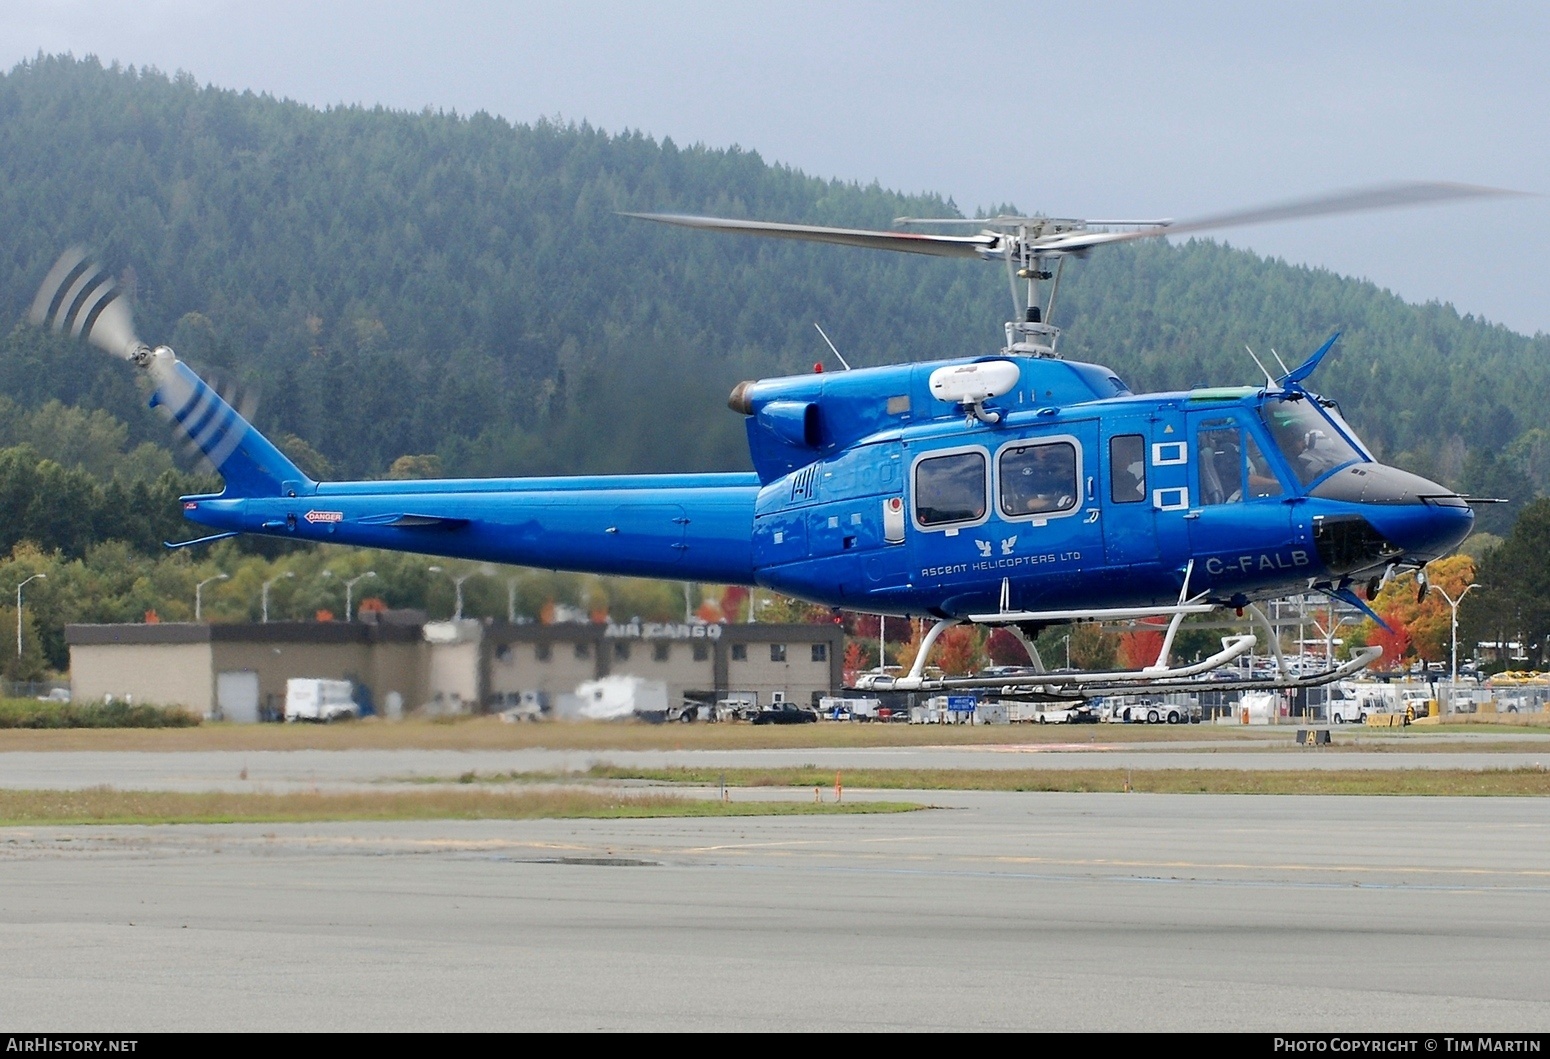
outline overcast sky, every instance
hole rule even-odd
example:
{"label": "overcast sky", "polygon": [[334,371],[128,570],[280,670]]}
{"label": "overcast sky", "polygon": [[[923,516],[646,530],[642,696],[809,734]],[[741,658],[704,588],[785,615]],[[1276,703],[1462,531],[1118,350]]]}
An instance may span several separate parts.
{"label": "overcast sky", "polygon": [[[42,50],[192,72],[200,81],[323,105],[341,102],[488,111],[519,122],[554,116],[716,147],[737,144],[812,174],[948,195],[966,210],[1005,203],[1070,216],[1186,217],[1402,178],[1452,180],[1543,193],[1550,191],[1550,7],[1542,1],[1269,3],[875,2],[504,3],[475,0],[328,2],[189,0],[0,0],[0,62],[6,69]],[[1234,245],[1370,279],[1412,301],[1438,299],[1523,332],[1550,331],[1545,255],[1550,243],[1550,198],[1530,198],[1234,230],[1222,236]]]}

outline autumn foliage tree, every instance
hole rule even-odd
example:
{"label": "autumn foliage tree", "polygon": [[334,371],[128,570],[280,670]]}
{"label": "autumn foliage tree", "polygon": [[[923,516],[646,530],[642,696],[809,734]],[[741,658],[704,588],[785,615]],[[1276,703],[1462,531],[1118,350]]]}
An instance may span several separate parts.
{"label": "autumn foliage tree", "polygon": [[1098,623],[1081,623],[1071,627],[1069,647],[1072,665],[1076,668],[1088,670],[1105,670],[1114,668],[1118,658],[1120,639],[1117,635],[1107,632]]}
{"label": "autumn foliage tree", "polygon": [[1161,650],[1164,638],[1164,629],[1137,629],[1120,634],[1118,652],[1121,663],[1128,668],[1137,669],[1154,664]]}
{"label": "autumn foliage tree", "polygon": [[1003,627],[994,629],[985,640],[985,653],[993,665],[1004,666],[1026,666],[1031,664],[1031,658],[1020,640],[1009,630]]}
{"label": "autumn foliage tree", "polygon": [[1383,667],[1388,668],[1400,665],[1412,658],[1435,662],[1447,660],[1451,649],[1452,610],[1443,593],[1457,600],[1476,575],[1475,562],[1470,556],[1460,554],[1436,561],[1425,567],[1429,583],[1443,591],[1430,591],[1418,601],[1419,584],[1413,573],[1395,577],[1372,602],[1373,609],[1395,630],[1388,633],[1369,620],[1365,628],[1367,644],[1384,646]]}
{"label": "autumn foliage tree", "polygon": [[982,667],[982,647],[979,630],[976,626],[960,625],[946,630],[937,641],[934,653],[934,662],[949,676],[970,675]]}

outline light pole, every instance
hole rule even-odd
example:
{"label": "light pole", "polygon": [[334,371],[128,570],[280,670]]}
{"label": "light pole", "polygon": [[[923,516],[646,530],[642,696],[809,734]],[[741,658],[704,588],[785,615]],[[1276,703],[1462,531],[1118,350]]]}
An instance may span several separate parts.
{"label": "light pole", "polygon": [[294,571],[287,571],[263,583],[261,595],[262,623],[269,623],[269,593],[271,586],[279,580],[287,578],[293,578],[295,575]]}
{"label": "light pole", "polygon": [[1450,682],[1450,697],[1454,691],[1451,685],[1456,685],[1457,677],[1457,643],[1458,623],[1457,616],[1458,606],[1470,590],[1479,586],[1475,583],[1469,583],[1456,599],[1452,597],[1438,585],[1432,585],[1450,605],[1451,615],[1451,659]]}
{"label": "light pole", "polygon": [[457,621],[462,620],[464,599],[463,592],[463,583],[473,576],[486,573],[486,571],[477,569],[461,575],[453,575],[449,572],[444,571],[440,566],[431,566],[427,568],[430,572],[439,573],[446,572],[448,577],[454,582],[456,597],[455,610],[452,620]]}
{"label": "light pole", "polygon": [[195,613],[194,616],[196,624],[202,620],[202,590],[205,585],[214,582],[229,579],[229,575],[224,573],[220,573],[197,583],[196,588]]}
{"label": "light pole", "polygon": [[[353,586],[360,581],[377,576],[374,571],[368,571],[351,579],[343,579],[346,591],[346,609],[345,620],[348,624],[352,620]],[[324,570],[322,577],[335,577],[332,571]]]}
{"label": "light pole", "polygon": [[25,585],[36,579],[46,579],[46,574],[39,573],[30,576],[17,585],[17,601],[16,605],[17,615],[17,657],[18,673],[20,668],[23,647],[22,634],[23,627],[22,616],[22,590]]}
{"label": "light pole", "polygon": [[516,624],[516,589],[522,578],[514,576],[507,579],[508,595],[507,619],[509,624]]}

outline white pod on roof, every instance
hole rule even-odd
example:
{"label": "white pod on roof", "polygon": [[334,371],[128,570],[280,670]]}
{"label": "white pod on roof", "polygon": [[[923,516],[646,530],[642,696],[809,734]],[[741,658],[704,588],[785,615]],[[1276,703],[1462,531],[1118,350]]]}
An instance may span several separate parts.
{"label": "white pod on roof", "polygon": [[950,403],[973,405],[1004,394],[1014,389],[1020,380],[1021,374],[1018,364],[1008,360],[992,360],[943,367],[934,371],[929,378],[929,389],[937,399]]}

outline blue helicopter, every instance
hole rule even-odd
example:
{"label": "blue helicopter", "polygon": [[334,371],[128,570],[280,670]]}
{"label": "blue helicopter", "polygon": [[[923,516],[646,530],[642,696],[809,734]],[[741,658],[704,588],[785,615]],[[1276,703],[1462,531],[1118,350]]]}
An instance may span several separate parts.
{"label": "blue helicopter", "polygon": [[[640,475],[411,481],[314,482],[168,348],[139,340],[126,299],[83,250],[67,251],[48,274],[30,311],[31,321],[84,339],[148,372],[156,405],[225,479],[222,493],[183,498],[184,517],[220,532],[180,546],[247,533],[573,571],[761,586],[844,610],[935,618],[911,673],[891,680],[899,690],[1008,686],[1061,697],[1101,695],[1143,682],[1154,691],[1189,687],[1249,652],[1258,639],[1250,633],[1223,637],[1221,651],[1198,663],[1173,666],[1168,655],[1183,618],[1221,608],[1246,612],[1275,640],[1259,602],[1314,591],[1374,615],[1356,592],[1451,553],[1472,529],[1471,499],[1411,473],[1377,462],[1331,402],[1304,386],[1339,337],[1259,385],[1138,395],[1104,366],[1061,360],[1050,317],[1065,261],[1109,243],[1266,221],[1504,193],[1466,185],[1411,182],[1185,222],[1003,217],[974,220],[975,235],[861,230],[674,215],[630,215],[694,228],[1003,262],[1016,310],[998,354],[860,369],[836,371],[739,383],[728,402],[745,420],[753,473]],[[1157,663],[1132,672],[1044,673],[1031,640],[1048,625],[1078,621],[1170,620]],[[1006,627],[1028,646],[1037,671],[1024,677],[946,678],[929,675],[925,662],[940,633],[963,621]],[[1314,675],[1278,668],[1275,687],[1309,686],[1346,676],[1379,657],[1375,647]]]}

